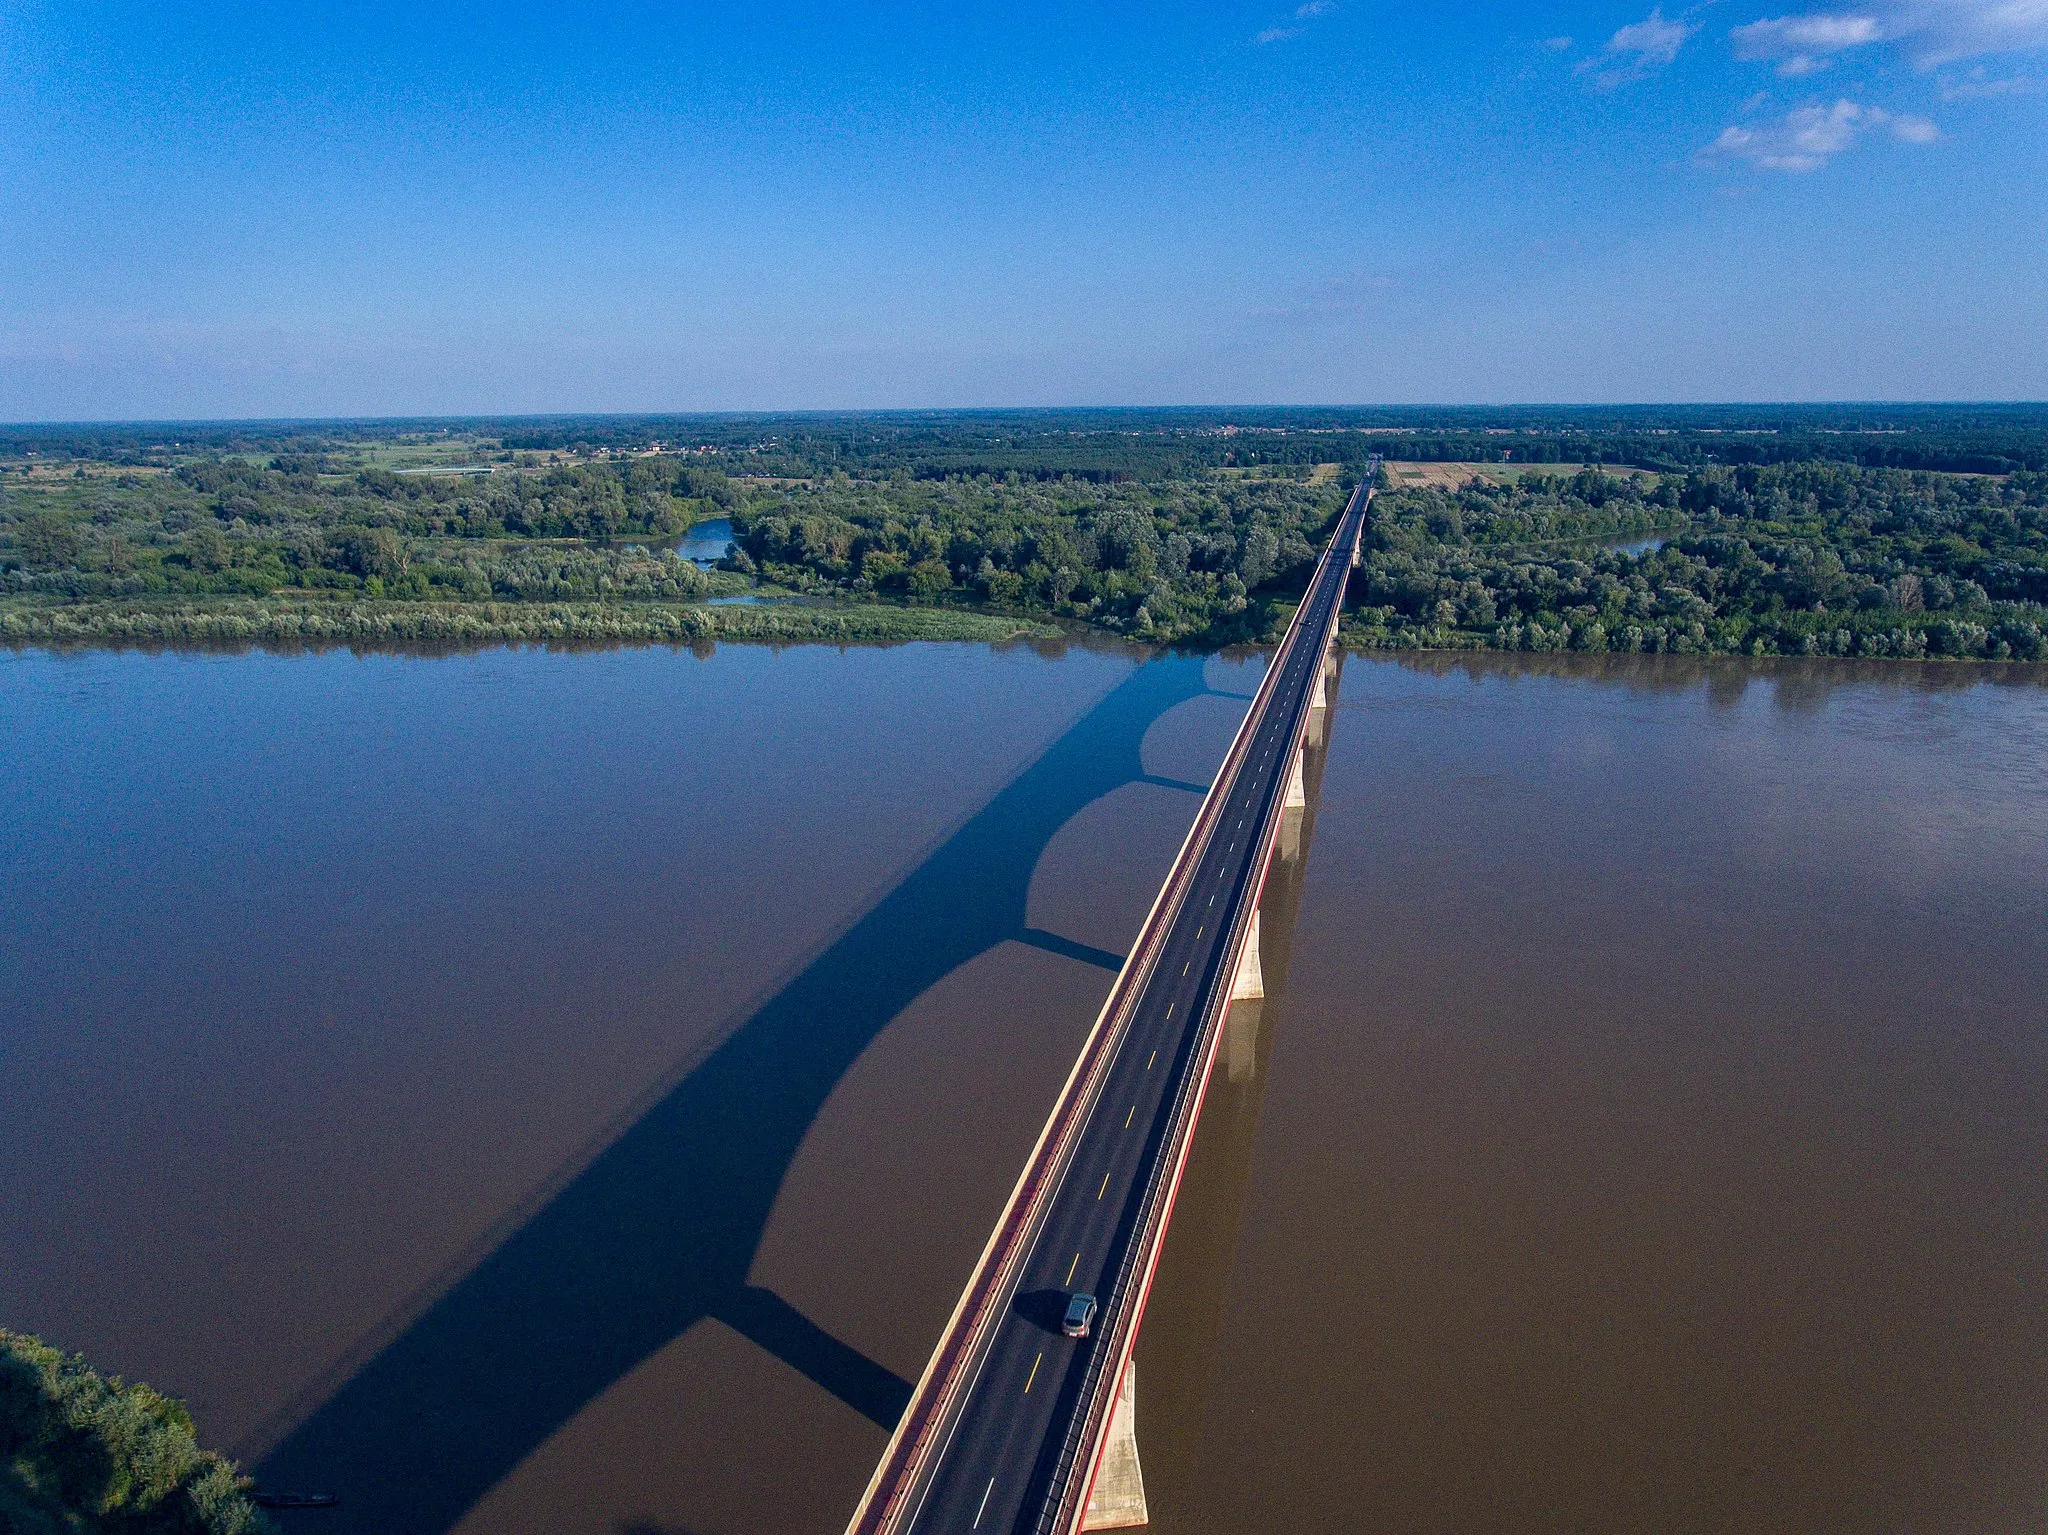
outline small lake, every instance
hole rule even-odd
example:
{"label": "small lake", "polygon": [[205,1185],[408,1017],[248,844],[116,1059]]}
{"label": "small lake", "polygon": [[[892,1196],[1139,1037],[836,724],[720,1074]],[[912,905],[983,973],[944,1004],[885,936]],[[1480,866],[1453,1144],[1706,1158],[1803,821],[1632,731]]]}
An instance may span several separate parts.
{"label": "small lake", "polygon": [[[838,1535],[1261,675],[1260,656],[1152,657],[1123,645],[919,645],[391,655],[0,652],[0,1055],[16,1088],[1,1124],[0,1319],[175,1394],[271,1488],[341,1493],[332,1535],[653,1530]],[[1234,1010],[1139,1346],[1138,1434],[1156,1530],[2032,1529],[2048,1477],[2048,1033],[2048,682],[2039,670],[1607,657],[1351,658],[1307,774],[1312,805],[1264,903],[1265,1001]]]}
{"label": "small lake", "polygon": [[729,519],[719,518],[695,523],[673,548],[677,557],[703,565],[714,564],[730,552],[733,541],[732,525]]}

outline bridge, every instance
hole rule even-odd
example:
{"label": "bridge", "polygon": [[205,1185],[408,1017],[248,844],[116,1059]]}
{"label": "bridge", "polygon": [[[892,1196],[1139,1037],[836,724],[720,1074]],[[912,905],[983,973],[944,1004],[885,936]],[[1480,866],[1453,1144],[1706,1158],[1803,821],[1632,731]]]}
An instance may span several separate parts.
{"label": "bridge", "polygon": [[[1232,999],[1259,995],[1258,902],[1291,806],[1301,805],[1303,744],[1325,700],[1326,667],[1378,472],[1375,458],[1360,482],[1070,1076],[849,1525],[848,1535],[934,1535],[976,1531],[1055,1535],[1144,1523],[1143,1494],[1133,1435],[1136,1336]],[[1094,1295],[1100,1309],[1087,1338],[1066,1337],[1060,1319],[1074,1293]]]}

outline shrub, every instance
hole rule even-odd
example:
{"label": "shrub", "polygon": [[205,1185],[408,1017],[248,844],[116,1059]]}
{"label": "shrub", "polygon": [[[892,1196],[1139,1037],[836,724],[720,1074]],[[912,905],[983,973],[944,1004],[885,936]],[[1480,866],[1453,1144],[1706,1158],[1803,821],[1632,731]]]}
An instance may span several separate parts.
{"label": "shrub", "polygon": [[149,1388],[101,1376],[77,1356],[66,1356],[36,1338],[0,1329],[0,1528],[12,1535],[71,1535],[75,1532],[132,1532],[136,1535],[265,1535],[273,1527],[247,1496],[248,1484],[231,1462],[198,1446],[190,1416],[182,1404]]}

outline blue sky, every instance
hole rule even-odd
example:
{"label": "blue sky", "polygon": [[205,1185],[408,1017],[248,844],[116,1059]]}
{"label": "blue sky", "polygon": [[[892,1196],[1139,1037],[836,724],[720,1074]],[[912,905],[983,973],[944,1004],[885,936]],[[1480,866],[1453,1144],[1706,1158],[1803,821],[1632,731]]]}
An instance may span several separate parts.
{"label": "blue sky", "polygon": [[1842,0],[1838,3],[1396,5],[1373,0],[1112,5],[442,5],[0,0],[0,419],[1134,403],[2048,398],[2048,0]]}

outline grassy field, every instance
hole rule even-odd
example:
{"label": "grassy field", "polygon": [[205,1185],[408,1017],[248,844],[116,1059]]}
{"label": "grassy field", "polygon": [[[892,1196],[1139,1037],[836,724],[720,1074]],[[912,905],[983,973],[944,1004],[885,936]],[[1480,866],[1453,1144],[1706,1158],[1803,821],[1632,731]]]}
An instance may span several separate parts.
{"label": "grassy field", "polygon": [[[1579,463],[1547,463],[1513,464],[1469,462],[1399,462],[1389,462],[1383,467],[1392,489],[1432,487],[1454,490],[1475,479],[1496,485],[1512,485],[1543,476],[1567,479],[1589,466]],[[1639,482],[1646,492],[1655,488],[1660,478],[1650,471],[1620,466],[1597,466],[1606,474]]]}

